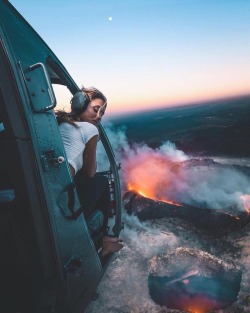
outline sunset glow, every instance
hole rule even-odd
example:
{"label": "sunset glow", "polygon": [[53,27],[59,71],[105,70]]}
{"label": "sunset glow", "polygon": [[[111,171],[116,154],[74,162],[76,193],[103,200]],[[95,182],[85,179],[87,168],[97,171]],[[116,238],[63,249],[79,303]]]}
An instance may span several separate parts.
{"label": "sunset glow", "polygon": [[[220,0],[216,1],[153,1],[132,0],[124,1],[110,0],[74,1],[74,5],[67,1],[44,1],[30,5],[27,1],[11,0],[13,4],[42,37],[59,58],[79,86],[96,86],[107,96],[109,114],[128,112],[199,102],[246,94],[250,93],[249,81],[250,77],[250,48],[249,43],[250,23],[250,2],[241,0],[237,1]],[[58,108],[69,107],[69,97],[61,90],[57,95]]]}

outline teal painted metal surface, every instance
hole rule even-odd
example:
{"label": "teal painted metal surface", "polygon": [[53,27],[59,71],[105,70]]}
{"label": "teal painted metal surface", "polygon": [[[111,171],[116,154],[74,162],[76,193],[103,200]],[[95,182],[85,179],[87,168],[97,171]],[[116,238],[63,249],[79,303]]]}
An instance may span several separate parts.
{"label": "teal painted metal surface", "polygon": [[[32,238],[37,255],[34,262],[34,282],[39,281],[35,289],[35,296],[31,294],[31,299],[34,303],[33,313],[41,311],[46,312],[75,313],[83,311],[90,299],[104,273],[98,255],[91,238],[83,215],[70,218],[80,207],[76,191],[72,189],[75,201],[72,209],[68,206],[69,198],[68,187],[73,185],[64,149],[53,110],[55,103],[51,81],[66,85],[73,94],[79,89],[65,68],[41,38],[12,6],[8,1],[0,0],[0,50],[1,60],[0,64],[1,74],[1,94],[0,121],[3,126],[0,136],[0,148],[6,152],[0,155],[0,163],[6,165],[6,169],[12,180],[18,200],[18,205],[24,213],[27,231]],[[119,179],[117,168],[110,144],[101,126],[100,131],[103,139],[103,143],[111,163],[111,170],[114,177],[116,194],[116,219],[114,234],[118,236],[121,228],[121,203]],[[50,295],[46,298],[53,300],[42,302],[45,294]],[[0,171],[6,171],[2,164]]]}

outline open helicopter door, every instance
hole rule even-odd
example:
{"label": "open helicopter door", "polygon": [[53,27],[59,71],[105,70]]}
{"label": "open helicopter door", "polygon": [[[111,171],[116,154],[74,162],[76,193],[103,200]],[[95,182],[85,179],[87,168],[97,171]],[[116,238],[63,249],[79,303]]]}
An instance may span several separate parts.
{"label": "open helicopter door", "polygon": [[[1,290],[5,289],[5,293],[1,294],[0,312],[41,313],[75,313],[82,312],[90,300],[103,274],[101,264],[87,228],[83,215],[74,216],[80,205],[73,184],[54,113],[55,100],[48,73],[46,61],[49,57],[59,61],[43,41],[7,1],[0,0],[0,125],[0,176],[1,180],[0,191],[12,190],[13,198],[0,200],[0,217],[1,229],[6,230],[0,240],[5,248],[2,255],[8,254],[8,258],[0,260],[1,277],[6,277],[1,282]],[[9,289],[5,287],[10,284]]]}

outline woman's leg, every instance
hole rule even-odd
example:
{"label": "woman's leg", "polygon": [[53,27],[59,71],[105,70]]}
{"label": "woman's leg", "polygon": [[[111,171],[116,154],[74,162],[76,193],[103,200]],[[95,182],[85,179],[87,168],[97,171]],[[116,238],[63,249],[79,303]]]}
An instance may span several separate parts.
{"label": "woman's leg", "polygon": [[103,231],[106,232],[108,221],[110,206],[110,198],[109,183],[107,177],[99,175],[97,175],[91,178],[77,175],[76,179],[77,190],[80,202],[83,208],[83,212],[86,219],[95,211],[98,210],[102,211],[104,216]]}
{"label": "woman's leg", "polygon": [[[104,216],[104,220],[102,230],[104,235],[107,231],[108,220],[110,209],[110,196],[109,183],[107,177],[98,175],[92,178],[81,176],[76,175],[75,181],[77,186],[77,190],[80,202],[83,208],[83,213],[86,219],[96,210],[102,211]],[[123,246],[122,239],[115,237],[103,236],[102,243],[102,263],[104,264],[107,256],[111,253],[119,251]]]}

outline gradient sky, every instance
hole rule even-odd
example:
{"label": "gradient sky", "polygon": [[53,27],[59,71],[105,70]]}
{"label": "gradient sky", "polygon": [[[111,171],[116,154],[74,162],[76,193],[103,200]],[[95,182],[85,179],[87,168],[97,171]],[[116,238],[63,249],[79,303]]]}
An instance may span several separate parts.
{"label": "gradient sky", "polygon": [[[199,101],[244,94],[250,94],[250,0],[71,0],[43,0],[30,2],[30,0],[12,0],[10,1],[47,43],[65,66],[79,86],[94,86],[100,89],[108,98],[109,112],[113,113],[170,106]],[[71,98],[60,89],[57,93],[58,102],[61,106],[65,106]]]}

